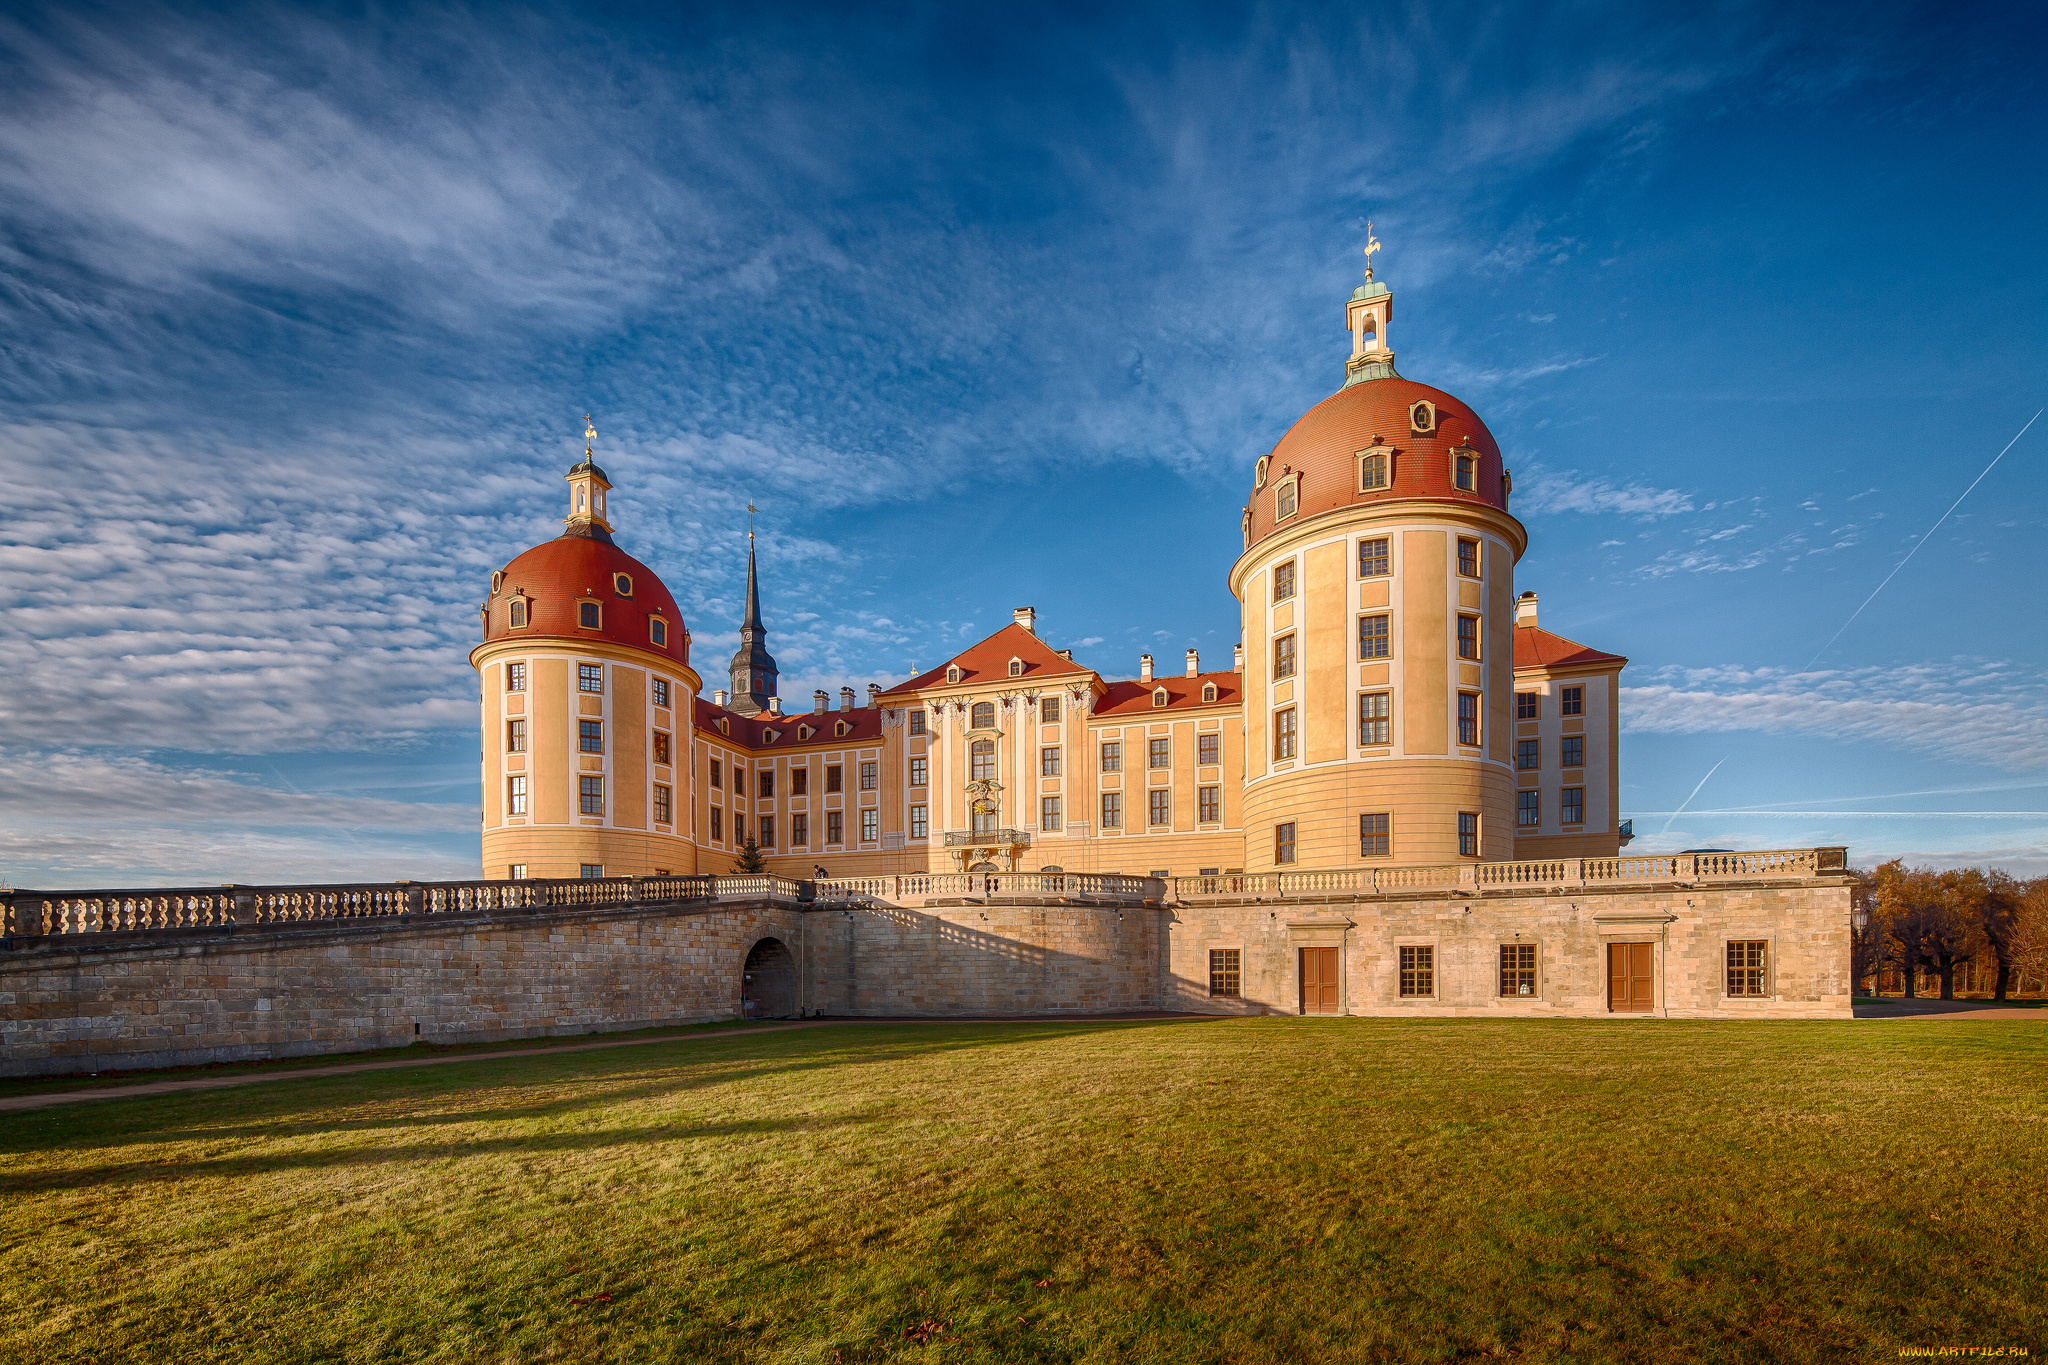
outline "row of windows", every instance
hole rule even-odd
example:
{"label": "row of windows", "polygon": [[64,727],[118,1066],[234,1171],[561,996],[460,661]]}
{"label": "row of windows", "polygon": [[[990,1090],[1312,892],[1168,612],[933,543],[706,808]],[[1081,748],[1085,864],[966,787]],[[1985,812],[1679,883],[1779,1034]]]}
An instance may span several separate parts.
{"label": "row of windows", "polygon": [[[1390,537],[1376,537],[1358,541],[1358,578],[1390,577]],[[1457,571],[1462,577],[1483,578],[1480,541],[1461,537],[1456,540]],[[1278,603],[1292,599],[1296,592],[1296,565],[1292,559],[1274,565],[1273,602]]]}
{"label": "row of windows", "polygon": [[[1560,687],[1558,694],[1559,716],[1564,717],[1582,716],[1584,707],[1583,688],[1579,686]],[[1521,720],[1535,720],[1540,718],[1540,694],[1532,692],[1517,692],[1516,697],[1516,719]]]}
{"label": "row of windows", "polygon": [[[1584,763],[1584,735],[1566,735],[1560,739],[1560,768],[1580,768]],[[1533,738],[1517,740],[1515,765],[1518,770],[1530,771],[1540,769],[1541,741]]]}
{"label": "row of windows", "polygon": [[[602,629],[602,605],[593,601],[583,601],[578,604],[578,628],[595,631]],[[508,605],[508,626],[512,629],[522,629],[528,626],[533,618],[526,598],[514,598]],[[667,622],[660,615],[650,615],[647,619],[649,641],[658,647],[667,647]]]}
{"label": "row of windows", "polygon": [[[1359,818],[1360,857],[1391,857],[1391,814],[1386,812],[1362,813]],[[1479,814],[1471,812],[1459,812],[1456,818],[1460,856],[1475,857],[1479,855]],[[1274,859],[1276,864],[1289,865],[1295,863],[1297,850],[1297,826],[1293,821],[1274,826]]]}
{"label": "row of windows", "polygon": [[[605,752],[603,740],[603,721],[585,718],[579,720],[579,752],[591,754],[601,754]],[[528,747],[528,722],[524,719],[511,719],[506,724],[506,748],[509,753],[525,753]],[[653,758],[656,763],[666,765],[672,762],[672,738],[667,732],[655,731],[651,734]]]}
{"label": "row of windows", "polygon": [[[1359,695],[1358,743],[1361,747],[1390,744],[1390,694],[1386,692],[1366,692]],[[1458,743],[1463,746],[1476,747],[1481,743],[1481,697],[1479,693],[1459,692],[1457,702]],[[1296,707],[1286,707],[1274,713],[1272,755],[1276,762],[1296,757],[1298,732]]]}
{"label": "row of windows", "polygon": [[[809,796],[809,765],[793,764],[790,768],[790,796]],[[875,791],[879,785],[879,763],[865,760],[858,765],[859,791]],[[843,791],[843,765],[828,764],[824,766],[824,793],[837,794]],[[774,770],[765,768],[757,772],[758,797],[771,800],[776,795]],[[708,786],[722,789],[724,782],[724,764],[719,758],[710,758],[708,762]],[[745,795],[746,770],[739,764],[733,763],[731,775],[731,788],[736,794]],[[913,770],[922,760],[913,760]]]}
{"label": "row of windows", "polygon": [[[1163,827],[1172,825],[1172,794],[1170,790],[1160,789],[1147,792],[1147,825],[1153,827]],[[1222,820],[1221,787],[1212,785],[1197,787],[1197,820],[1204,823],[1217,823]],[[1100,824],[1103,829],[1123,828],[1123,793],[1108,792],[1100,794]]]}
{"label": "row of windows", "polygon": [[[1375,446],[1358,452],[1358,492],[1385,491],[1390,486],[1394,452],[1387,448]],[[1455,490],[1475,492],[1480,459],[1477,451],[1462,445],[1449,451],[1451,481]],[[1274,486],[1275,521],[1287,520],[1298,512],[1300,474],[1290,474]],[[1256,475],[1257,486],[1265,486],[1265,460],[1260,460]]]}
{"label": "row of windows", "polygon": [[[1561,788],[1559,807],[1560,823],[1567,825],[1582,824],[1584,820],[1584,788],[1575,786]],[[1533,827],[1541,824],[1541,792],[1534,790],[1522,790],[1517,793],[1517,824],[1521,827]]]}
{"label": "row of windows", "polygon": [[[1731,998],[1767,996],[1769,940],[1739,940],[1726,943],[1724,989]],[[1537,947],[1533,943],[1498,944],[1497,994],[1502,997],[1531,997],[1539,994]],[[1406,998],[1424,998],[1436,996],[1438,967],[1435,945],[1399,945],[1397,993]],[[1210,953],[1211,995],[1236,995],[1241,988],[1240,949],[1211,949]]]}
{"label": "row of windows", "polygon": [[[755,818],[755,838],[759,847],[769,851],[777,847],[778,825],[777,816],[764,814]],[[807,813],[794,813],[789,818],[789,847],[793,849],[810,847],[810,819]],[[826,811],[824,844],[833,845],[844,843],[845,811]],[[879,839],[879,812],[872,807],[858,811],[860,840],[873,843]],[[709,833],[712,840],[722,842],[725,837],[725,811],[713,807],[710,811]],[[735,844],[743,842],[747,836],[747,816],[734,811],[731,815],[732,837]],[[922,838],[925,827],[924,806],[912,807],[912,836]]]}
{"label": "row of windows", "polygon": [[[578,690],[583,693],[603,694],[603,666],[599,664],[583,663],[578,665]],[[506,691],[521,694],[527,690],[527,664],[523,662],[512,662],[507,664]],[[665,708],[670,706],[670,683],[667,679],[656,678],[651,681],[651,698],[655,706]]]}

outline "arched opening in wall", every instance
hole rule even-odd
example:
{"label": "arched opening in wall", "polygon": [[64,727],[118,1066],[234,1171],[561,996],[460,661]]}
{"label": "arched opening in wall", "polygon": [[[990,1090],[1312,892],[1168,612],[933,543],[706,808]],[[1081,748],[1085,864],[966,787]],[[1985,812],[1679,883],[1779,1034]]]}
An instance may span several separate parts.
{"label": "arched opening in wall", "polygon": [[792,954],[780,940],[770,937],[758,941],[749,952],[743,968],[742,997],[742,1015],[747,1018],[768,1018],[793,1016],[796,1012],[795,993],[795,966]]}
{"label": "arched opening in wall", "polygon": [[971,873],[994,873],[1000,870],[994,862],[981,861],[974,864],[968,869]]}
{"label": "arched opening in wall", "polygon": [[1360,333],[1360,352],[1376,350],[1378,342],[1378,325],[1376,313],[1369,311],[1363,315]]}

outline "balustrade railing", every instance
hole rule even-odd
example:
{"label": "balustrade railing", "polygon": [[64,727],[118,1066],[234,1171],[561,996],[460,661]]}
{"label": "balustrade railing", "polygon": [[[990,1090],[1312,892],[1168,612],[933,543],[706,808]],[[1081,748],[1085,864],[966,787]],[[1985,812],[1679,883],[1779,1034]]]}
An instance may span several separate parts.
{"label": "balustrade railing", "polygon": [[818,901],[872,902],[896,905],[917,905],[934,899],[1039,896],[1132,903],[1163,900],[1167,890],[1164,879],[1106,874],[1024,872],[926,873],[854,878],[823,879],[815,883]]}
{"label": "balustrade railing", "polygon": [[1439,889],[1568,889],[1636,882],[1737,882],[1757,880],[1802,878],[1847,870],[1846,847],[1689,854],[1675,854],[1442,865],[1274,872],[1173,878],[1174,895],[1179,900],[1324,894],[1334,892],[1379,893]]}

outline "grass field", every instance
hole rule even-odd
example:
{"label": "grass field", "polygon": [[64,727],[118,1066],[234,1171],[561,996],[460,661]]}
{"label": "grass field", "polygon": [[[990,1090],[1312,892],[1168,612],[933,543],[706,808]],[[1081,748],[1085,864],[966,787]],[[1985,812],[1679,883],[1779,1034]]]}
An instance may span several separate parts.
{"label": "grass field", "polygon": [[2048,1022],[1251,1021],[838,1026],[266,1084],[196,1095],[127,1099],[0,1116],[0,1357],[12,1361],[912,1361],[1895,1360],[1902,1346],[2048,1346]]}

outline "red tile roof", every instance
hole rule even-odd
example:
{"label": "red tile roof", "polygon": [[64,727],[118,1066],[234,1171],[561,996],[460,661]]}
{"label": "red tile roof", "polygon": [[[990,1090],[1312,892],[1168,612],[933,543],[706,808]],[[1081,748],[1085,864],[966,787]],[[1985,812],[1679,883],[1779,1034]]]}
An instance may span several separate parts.
{"label": "red tile roof", "polygon": [[1626,665],[1626,657],[1599,651],[1533,626],[1517,626],[1513,632],[1513,665],[1516,670],[1541,668],[1556,669],[1610,663]]}
{"label": "red tile roof", "polygon": [[[1106,692],[1096,703],[1093,714],[1147,714],[1203,708],[1237,706],[1241,701],[1241,680],[1235,671],[1157,677],[1149,684],[1135,679],[1108,683]],[[1210,681],[1217,685],[1217,699],[1212,702],[1201,701],[1202,686]],[[1167,706],[1153,706],[1153,691],[1164,686],[1168,696]]]}
{"label": "red tile roof", "polygon": [[[667,588],[653,571],[608,540],[588,536],[566,535],[526,550],[505,567],[499,589],[488,600],[485,641],[518,638],[566,641],[601,640],[687,666],[689,637],[684,620]],[[584,630],[579,625],[579,604],[587,597],[600,603],[601,630]],[[515,593],[529,599],[529,624],[516,630],[510,626],[510,605]],[[658,616],[665,622],[666,644],[657,646],[651,639],[650,618]],[[630,595],[618,592],[616,575],[627,575],[631,589]]]}
{"label": "red tile roof", "polygon": [[[885,697],[937,687],[982,684],[1008,677],[1008,664],[1013,657],[1023,662],[1022,678],[1032,681],[1093,671],[1060,656],[1031,631],[1013,623],[936,667],[882,693]],[[947,668],[958,665],[963,673],[959,684],[947,683]]]}
{"label": "red tile roof", "polygon": [[[766,753],[795,749],[879,743],[882,733],[881,712],[874,708],[793,713],[775,716],[766,713],[750,717],[726,710],[700,696],[695,699],[695,728],[718,736],[735,747]],[[843,735],[836,732],[840,721],[853,728]],[[801,736],[805,726],[814,731],[807,739]],[[779,736],[771,741],[766,734],[772,730]],[[723,731],[717,723],[722,719],[727,723]]]}

